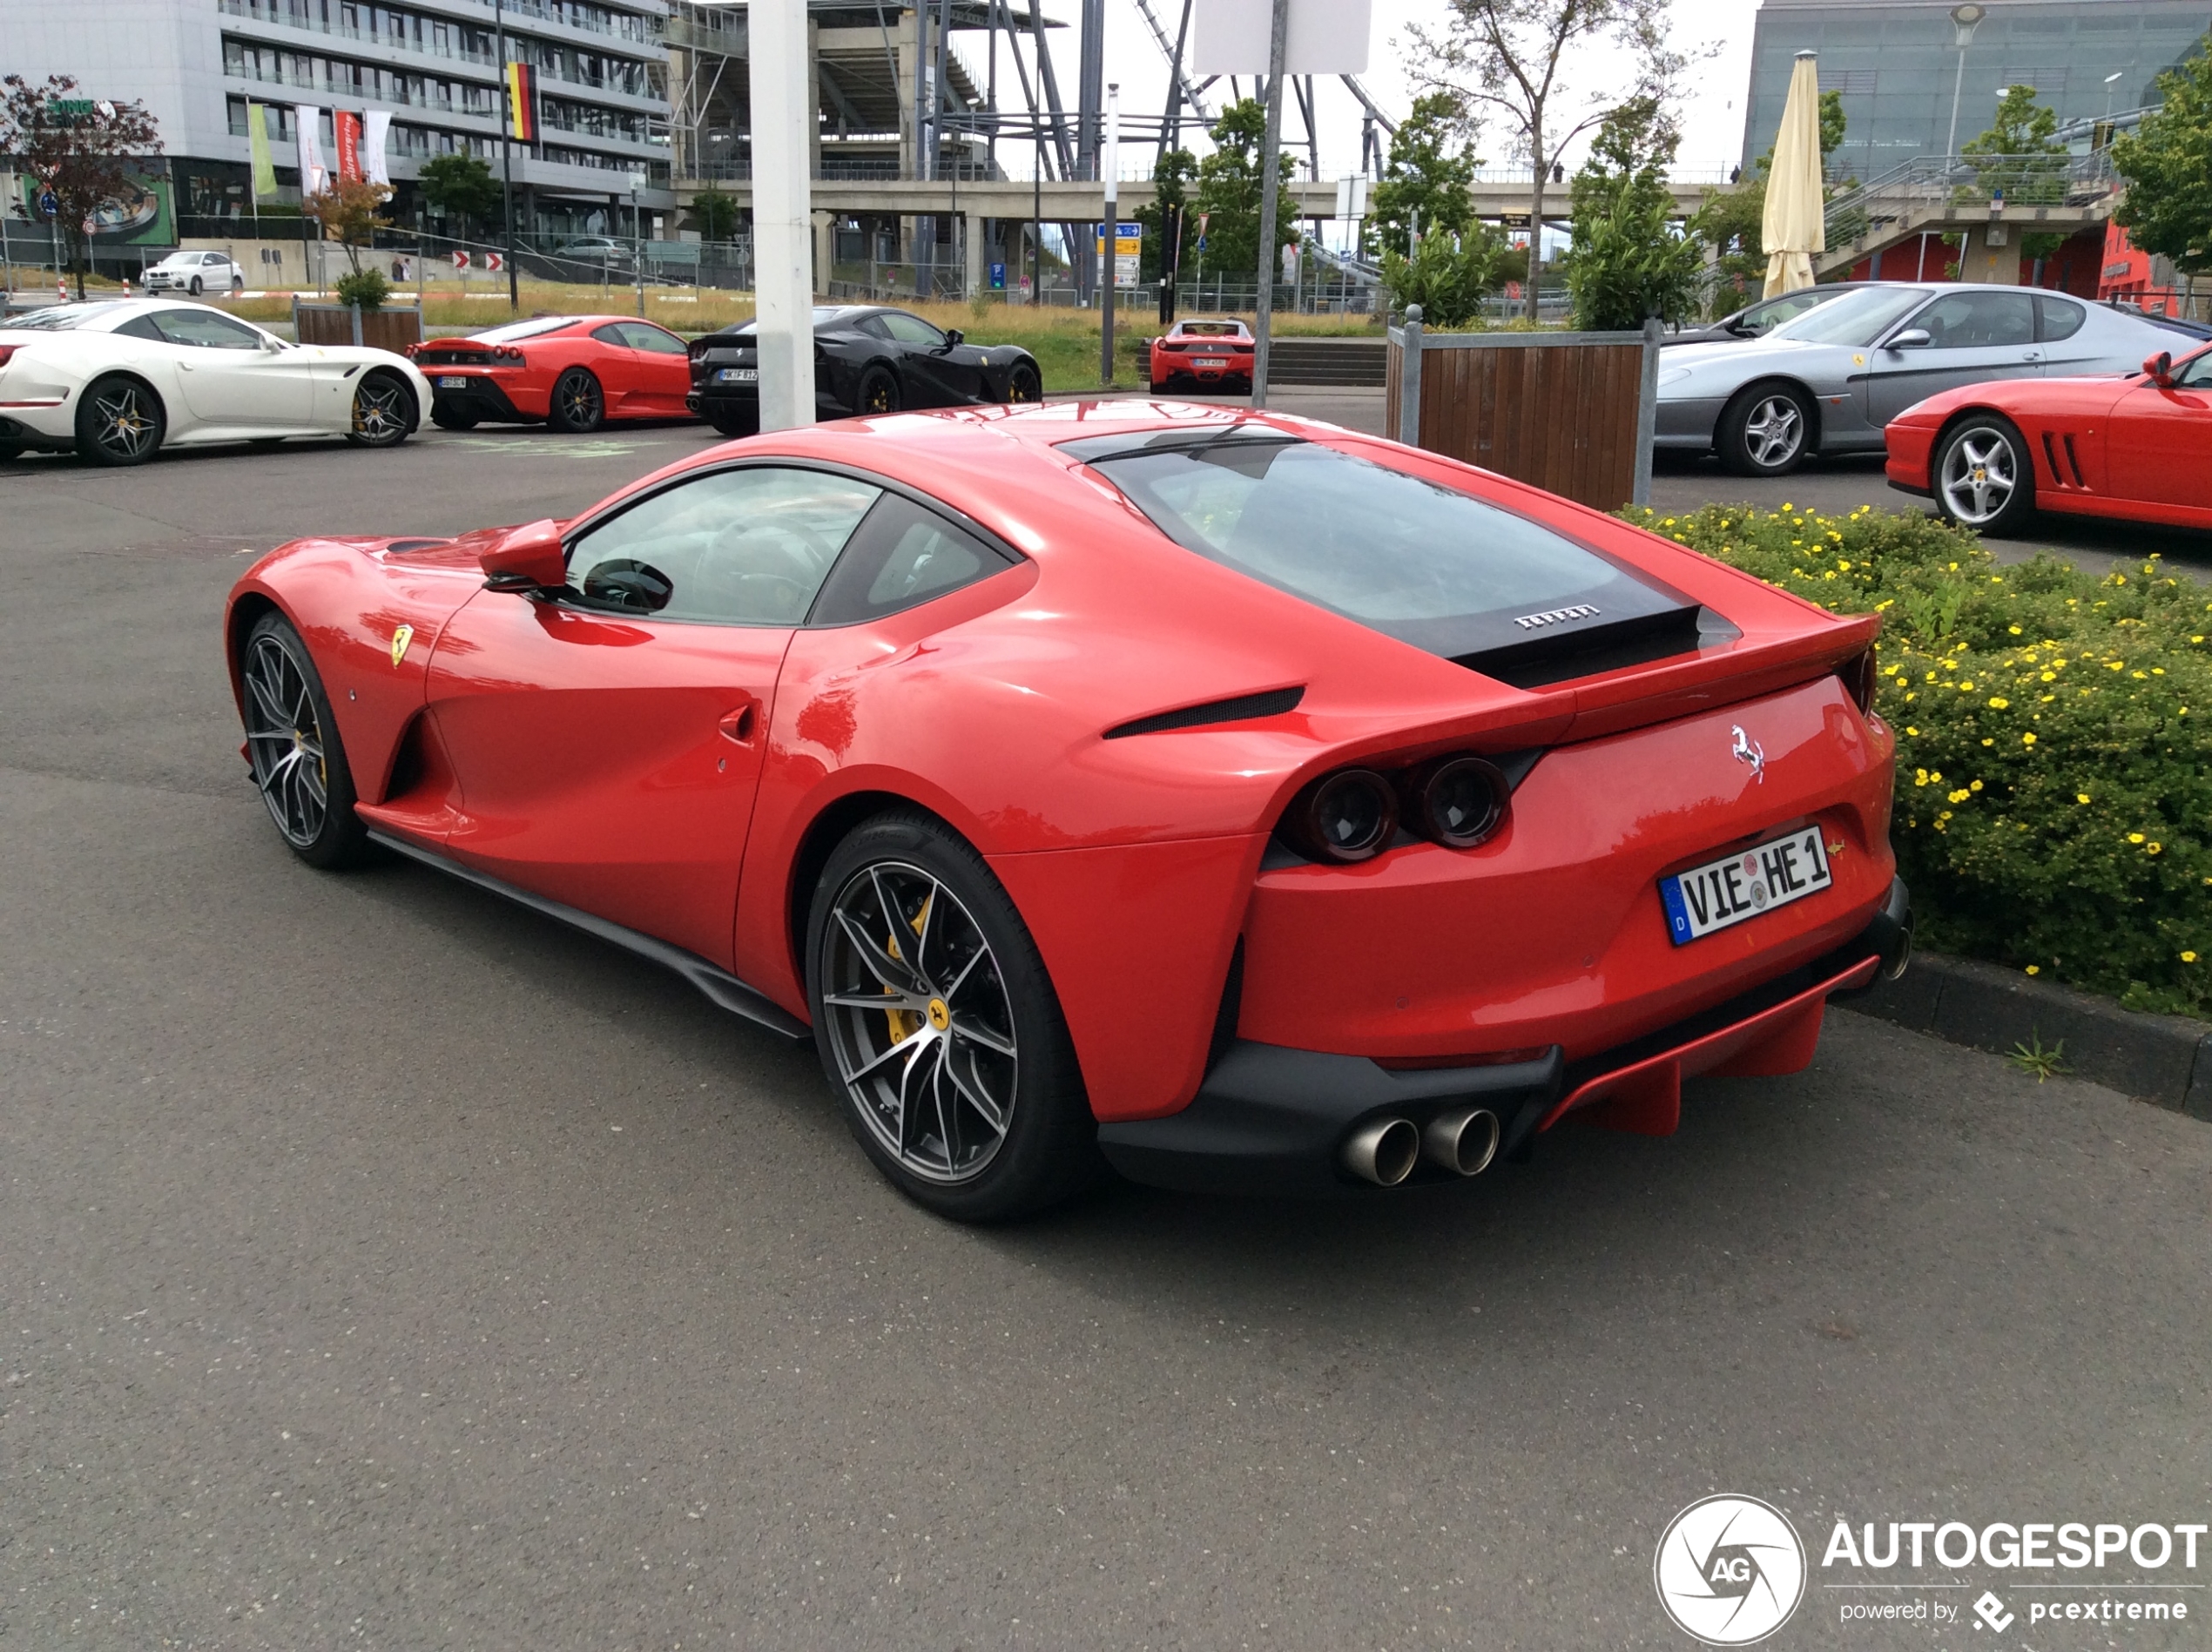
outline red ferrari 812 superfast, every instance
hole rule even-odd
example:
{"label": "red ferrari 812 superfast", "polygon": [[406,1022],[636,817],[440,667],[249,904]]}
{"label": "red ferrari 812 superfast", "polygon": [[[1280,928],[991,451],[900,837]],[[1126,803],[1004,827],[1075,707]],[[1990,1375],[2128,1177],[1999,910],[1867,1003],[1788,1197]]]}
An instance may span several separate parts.
{"label": "red ferrari 812 superfast", "polygon": [[1671,1131],[1685,1075],[1791,1073],[1811,1060],[1827,999],[1904,967],[1912,920],[1888,841],[1893,738],[1871,710],[1873,619],[1838,617],[1621,522],[1439,456],[1295,418],[1117,401],[884,415],[734,442],[650,475],[577,516],[437,540],[306,538],[270,553],[236,584],[225,636],[253,775],[283,839],[314,866],[343,866],[382,845],[557,916],[674,968],[728,1008],[816,1047],[857,1140],[900,1188],[944,1215],[986,1220],[1039,1210],[1109,1165],[1138,1180],[1195,1190],[1348,1191],[1475,1174],[1572,1112],[1630,1131]]}

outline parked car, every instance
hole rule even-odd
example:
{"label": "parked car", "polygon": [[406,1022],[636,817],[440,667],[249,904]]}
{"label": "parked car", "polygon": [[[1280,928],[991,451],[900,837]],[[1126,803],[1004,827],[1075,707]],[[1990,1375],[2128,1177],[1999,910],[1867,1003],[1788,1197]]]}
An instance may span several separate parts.
{"label": "parked car", "polygon": [[[1042,395],[1042,371],[1035,357],[1022,347],[969,345],[960,330],[945,331],[912,313],[881,306],[817,307],[813,312],[817,416],[823,419],[934,407],[1035,401]],[[693,341],[691,345],[691,408],[726,435],[745,435],[759,429],[758,361],[752,320]]]}
{"label": "parked car", "polygon": [[2001,286],[1875,283],[1824,303],[1752,341],[1662,348],[1656,445],[1689,452],[1716,451],[1727,469],[1743,475],[1779,475],[1793,471],[1809,455],[1881,451],[1885,426],[1904,409],[1945,388],[1990,380],[2126,371],[2173,341],[2174,335],[2143,320],[2040,289]]}
{"label": "parked car", "polygon": [[1684,328],[1667,334],[1662,342],[1669,346],[1697,343],[1730,342],[1764,336],[1775,327],[1802,314],[1818,305],[1869,284],[1849,282],[1822,284],[1754,303],[1703,326]]}
{"label": "parked car", "polygon": [[2133,374],[1987,382],[1941,393],[1903,412],[1885,430],[1889,484],[1904,491],[1932,498],[1945,518],[1999,537],[2024,530],[2037,510],[2212,529],[2212,348],[2201,347],[2178,364],[2162,349]]}
{"label": "parked car", "polygon": [[466,337],[438,339],[409,347],[408,354],[430,380],[434,395],[430,419],[442,429],[465,431],[482,422],[543,422],[556,430],[576,434],[595,430],[610,419],[686,417],[691,379],[684,340],[652,322],[612,315],[542,316],[494,327]]}
{"label": "parked car", "polygon": [[1827,1000],[1905,966],[1912,916],[1888,839],[1894,737],[1871,708],[1877,617],[1835,616],[1649,532],[1447,458],[1294,418],[1134,401],[863,418],[772,433],[654,473],[572,517],[435,541],[307,537],[270,553],[235,584],[224,633],[253,775],[280,838],[308,865],[334,868],[382,846],[569,921],[677,971],[727,1009],[815,1047],[855,1138],[881,1171],[914,1200],[954,1218],[1001,1219],[1052,1204],[1106,1162],[1163,1186],[1328,1193],[1474,1175],[1572,1113],[1650,1135],[1675,1129],[1686,1074],[1787,1074],[1811,1061]]}
{"label": "parked car", "polygon": [[627,271],[632,266],[635,253],[632,242],[605,236],[588,236],[573,239],[556,246],[552,255],[557,259],[596,266],[610,267]]}
{"label": "parked car", "polygon": [[0,321],[0,459],[26,449],[73,450],[92,463],[119,466],[143,463],[162,448],[245,440],[269,442],[296,435],[342,434],[357,445],[384,448],[400,443],[416,428],[431,391],[414,366],[400,354],[366,347],[298,346],[210,306],[172,300],[134,299],[53,306]]}
{"label": "parked car", "polygon": [[181,292],[198,298],[205,292],[233,293],[244,291],[246,284],[244,268],[222,252],[188,250],[173,253],[145,270],[143,284],[145,293]]}
{"label": "parked car", "polygon": [[1194,319],[1177,321],[1165,334],[1152,340],[1149,354],[1149,383],[1153,394],[1164,394],[1179,386],[1224,390],[1251,389],[1255,341],[1249,328],[1242,320]]}

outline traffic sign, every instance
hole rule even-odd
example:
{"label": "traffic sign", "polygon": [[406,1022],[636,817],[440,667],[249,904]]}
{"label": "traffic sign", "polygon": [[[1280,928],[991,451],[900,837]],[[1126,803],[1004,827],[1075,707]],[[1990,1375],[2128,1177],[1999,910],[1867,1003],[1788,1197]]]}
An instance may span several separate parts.
{"label": "traffic sign", "polygon": [[995,291],[1003,291],[1007,285],[1007,267],[1004,262],[992,262],[989,266],[989,287]]}
{"label": "traffic sign", "polygon": [[38,208],[42,214],[51,218],[58,216],[59,206],[57,195],[51,189],[41,192],[38,200]]}
{"label": "traffic sign", "polygon": [[483,259],[483,267],[489,273],[501,273],[504,267],[503,255],[496,253],[487,253]]}
{"label": "traffic sign", "polygon": [[471,267],[472,261],[470,253],[462,250],[456,250],[450,254],[453,266],[456,270],[464,271]]}

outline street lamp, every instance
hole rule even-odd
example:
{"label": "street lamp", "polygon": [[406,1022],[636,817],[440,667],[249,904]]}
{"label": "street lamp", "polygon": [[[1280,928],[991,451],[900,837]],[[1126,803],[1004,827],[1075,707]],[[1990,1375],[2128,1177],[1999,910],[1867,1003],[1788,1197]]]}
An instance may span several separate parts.
{"label": "street lamp", "polygon": [[1966,53],[1976,29],[1986,14],[1986,7],[1978,3],[1962,3],[1952,8],[1949,15],[1954,24],[1954,42],[1959,56],[1949,131],[1945,152],[1947,163],[1957,152],[1957,128]]}
{"label": "street lamp", "polygon": [[2122,78],[2127,71],[2124,70],[2116,71],[2104,78],[2104,84],[2107,89],[2107,99],[2106,119],[2109,121],[2112,112],[2113,88],[2117,82]]}

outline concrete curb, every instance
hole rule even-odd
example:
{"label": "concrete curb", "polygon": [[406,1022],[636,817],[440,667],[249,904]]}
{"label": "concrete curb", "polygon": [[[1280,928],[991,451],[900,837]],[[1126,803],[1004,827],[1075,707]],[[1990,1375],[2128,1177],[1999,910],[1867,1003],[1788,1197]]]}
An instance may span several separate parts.
{"label": "concrete curb", "polygon": [[2046,1049],[2062,1042],[2067,1075],[2101,1084],[2159,1106],[2212,1123],[2212,1025],[2183,1017],[2128,1011],[2111,1001],[1988,964],[1919,953],[1900,981],[1878,983],[1866,995],[1840,1001],[1839,1006],[1963,1045],[2002,1055],[2040,1039]]}

